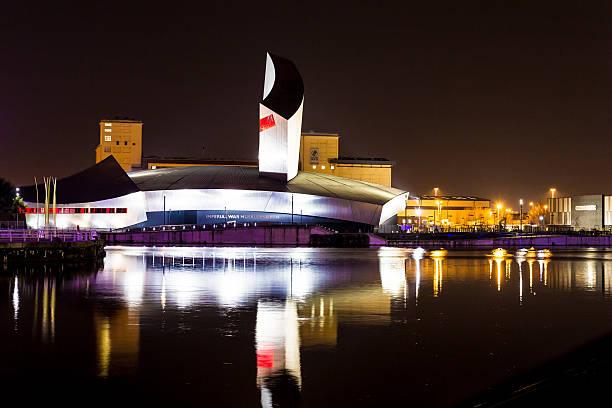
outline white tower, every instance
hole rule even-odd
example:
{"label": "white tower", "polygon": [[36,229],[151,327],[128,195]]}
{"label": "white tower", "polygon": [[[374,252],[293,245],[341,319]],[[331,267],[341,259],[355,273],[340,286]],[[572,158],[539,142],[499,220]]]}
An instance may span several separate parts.
{"label": "white tower", "polygon": [[296,67],[291,61],[268,53],[266,63],[263,100],[260,104],[259,170],[261,175],[282,179],[288,181],[295,177],[298,171],[299,152],[304,94],[304,87],[302,79]]}

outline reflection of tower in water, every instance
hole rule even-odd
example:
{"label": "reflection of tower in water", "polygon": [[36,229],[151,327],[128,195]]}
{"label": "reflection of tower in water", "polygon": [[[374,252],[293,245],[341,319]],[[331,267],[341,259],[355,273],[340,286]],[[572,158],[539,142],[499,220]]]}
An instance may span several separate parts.
{"label": "reflection of tower in water", "polygon": [[282,302],[259,301],[257,307],[256,334],[257,384],[261,392],[261,402],[263,407],[282,406],[293,406],[300,398],[301,381],[300,358],[300,341],[298,323],[297,305],[293,300],[288,299]]}

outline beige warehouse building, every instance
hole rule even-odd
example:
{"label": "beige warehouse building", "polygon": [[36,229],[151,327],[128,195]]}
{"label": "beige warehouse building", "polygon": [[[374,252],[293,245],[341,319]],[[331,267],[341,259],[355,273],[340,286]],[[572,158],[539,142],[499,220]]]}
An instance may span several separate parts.
{"label": "beige warehouse building", "polygon": [[112,155],[126,172],[135,169],[140,169],[142,160],[142,129],[143,123],[139,121],[127,119],[109,119],[99,121],[99,144],[96,148],[96,163],[100,162]]}

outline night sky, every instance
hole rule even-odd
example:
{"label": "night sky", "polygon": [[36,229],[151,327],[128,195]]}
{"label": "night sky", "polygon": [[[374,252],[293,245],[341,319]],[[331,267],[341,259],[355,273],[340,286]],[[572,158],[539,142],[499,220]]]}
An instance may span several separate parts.
{"label": "night sky", "polygon": [[429,193],[435,185],[443,193],[468,194],[503,200],[515,208],[520,196],[527,200],[543,199],[553,185],[559,194],[610,193],[610,145],[612,85],[612,2],[573,2],[572,9],[557,2],[505,2],[483,1],[431,7],[402,2],[400,6],[380,7],[384,2],[357,3],[221,2],[185,6],[172,1],[159,8],[107,2],[81,10],[55,2],[44,7],[4,5],[0,17],[0,154],[0,175],[17,184],[32,184],[34,176],[67,176],[95,163],[99,119],[121,115],[143,120],[144,155],[172,155],[256,159],[258,142],[258,104],[262,95],[266,50],[293,60],[304,78],[305,92],[303,130],[340,132],[342,156],[383,157],[396,161],[392,185],[416,193]]}

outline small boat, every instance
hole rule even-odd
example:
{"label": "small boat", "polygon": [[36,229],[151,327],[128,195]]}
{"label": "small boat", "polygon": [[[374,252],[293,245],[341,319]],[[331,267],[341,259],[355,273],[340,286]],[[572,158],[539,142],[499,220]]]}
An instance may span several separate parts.
{"label": "small boat", "polygon": [[447,255],[447,250],[440,248],[442,249],[430,251],[429,255],[432,257],[443,257]]}
{"label": "small boat", "polygon": [[505,257],[510,256],[505,249],[501,248],[497,248],[493,250],[492,249],[491,255],[496,258],[501,258]]}
{"label": "small boat", "polygon": [[552,254],[550,250],[546,249],[542,249],[537,252],[537,257],[540,258],[547,258],[551,257]]}

